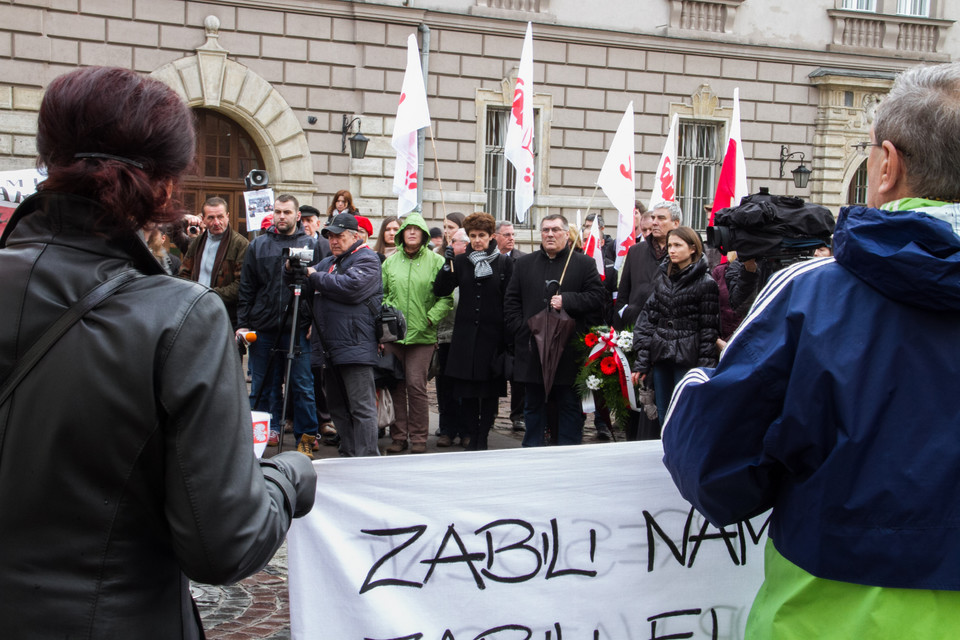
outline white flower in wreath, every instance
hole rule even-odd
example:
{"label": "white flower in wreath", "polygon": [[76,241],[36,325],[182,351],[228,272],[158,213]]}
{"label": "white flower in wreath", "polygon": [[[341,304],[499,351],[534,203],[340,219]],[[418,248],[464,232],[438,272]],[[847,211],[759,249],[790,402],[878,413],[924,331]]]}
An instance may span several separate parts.
{"label": "white flower in wreath", "polygon": [[593,391],[600,390],[602,382],[598,377],[594,375],[590,375],[586,380],[586,384],[587,388]]}
{"label": "white flower in wreath", "polygon": [[623,331],[618,335],[616,343],[619,348],[625,351],[629,351],[632,349],[633,341],[633,336],[631,332]]}

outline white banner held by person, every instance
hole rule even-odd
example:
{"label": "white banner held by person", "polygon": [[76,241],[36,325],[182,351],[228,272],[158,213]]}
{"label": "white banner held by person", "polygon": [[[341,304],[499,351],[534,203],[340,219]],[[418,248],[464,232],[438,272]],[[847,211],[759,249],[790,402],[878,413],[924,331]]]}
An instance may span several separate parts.
{"label": "white banner held by person", "polygon": [[661,461],[663,453],[659,440],[590,446],[534,448],[382,458],[338,459],[320,462],[317,501],[311,513],[293,523],[288,536],[291,625],[293,639],[338,640],[349,638],[377,640],[510,640],[555,638],[618,640],[641,638],[742,638],[747,612],[761,581],[766,515],[720,530],[708,524],[679,495]]}
{"label": "white banner held by person", "polygon": [[243,192],[246,214],[247,232],[259,232],[264,219],[268,217],[272,218],[275,203],[274,192],[272,188]]}
{"label": "white banner held by person", "polygon": [[521,57],[504,146],[504,156],[515,167],[515,210],[517,222],[522,223],[526,220],[526,213],[534,201],[535,158],[534,153],[533,76],[532,25],[528,22],[522,49]]}
{"label": "white banner held by person", "polygon": [[419,52],[415,35],[410,33],[407,43],[407,61],[391,144],[396,152],[396,160],[393,185],[393,193],[398,196],[398,217],[401,217],[418,207],[417,191],[419,154],[417,133],[421,128],[430,126],[430,117],[427,104],[426,93]]}
{"label": "white banner held by person", "polygon": [[597,183],[607,196],[618,212],[615,267],[619,271],[622,266],[629,248],[635,244],[634,211],[635,206],[634,141],[634,115],[632,100],[628,105],[614,137],[598,178]]}
{"label": "white banner held by person", "polygon": [[15,210],[24,199],[36,192],[37,185],[47,177],[37,169],[25,169],[0,172],[0,234]]}

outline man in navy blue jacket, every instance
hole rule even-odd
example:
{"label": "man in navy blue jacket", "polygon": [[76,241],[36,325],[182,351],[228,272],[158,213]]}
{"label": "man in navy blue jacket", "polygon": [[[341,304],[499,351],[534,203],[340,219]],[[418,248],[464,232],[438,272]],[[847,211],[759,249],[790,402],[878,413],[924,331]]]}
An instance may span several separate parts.
{"label": "man in navy blue jacket", "polygon": [[377,254],[367,247],[359,233],[357,219],[349,213],[340,213],[320,232],[329,240],[332,256],[325,258],[313,269],[308,269],[308,288],[313,294],[313,312],[324,361],[324,384],[330,413],[340,438],[340,453],[344,456],[379,456],[377,445],[378,428],[374,368],[378,360],[378,344],[375,332],[375,315],[382,302],[381,264]]}
{"label": "man in navy blue jacket", "polygon": [[960,126],[960,63],[905,71],[878,108],[868,143],[868,206],[842,209],[834,234],[834,257],[803,262],[773,275],[723,353],[716,369],[694,369],[680,382],[663,429],[664,460],[682,494],[715,525],[722,526],[773,509],[765,561],[766,579],[753,605],[746,632],[749,638],[956,637],[960,634],[960,398],[956,385],[960,362]]}

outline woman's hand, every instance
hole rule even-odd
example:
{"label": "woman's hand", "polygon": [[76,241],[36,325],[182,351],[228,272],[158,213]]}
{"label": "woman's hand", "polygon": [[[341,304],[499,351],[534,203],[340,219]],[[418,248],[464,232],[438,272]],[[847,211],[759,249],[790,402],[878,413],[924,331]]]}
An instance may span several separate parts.
{"label": "woman's hand", "polygon": [[642,381],[645,381],[646,374],[642,374],[638,372],[632,372],[631,377],[632,382],[634,387],[639,386]]}

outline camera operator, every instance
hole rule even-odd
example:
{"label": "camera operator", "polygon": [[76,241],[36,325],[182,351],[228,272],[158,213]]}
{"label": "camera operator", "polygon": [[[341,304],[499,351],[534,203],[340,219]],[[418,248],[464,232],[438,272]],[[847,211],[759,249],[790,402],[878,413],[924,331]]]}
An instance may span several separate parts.
{"label": "camera operator", "polygon": [[307,336],[310,320],[308,305],[300,304],[297,318],[292,318],[293,295],[284,277],[284,264],[288,257],[306,250],[307,260],[295,260],[305,277],[305,267],[318,263],[324,256],[315,239],[307,236],[302,227],[296,197],[287,194],[278,196],[274,206],[273,225],[250,243],[243,263],[239,291],[237,336],[255,329],[259,338],[249,347],[252,384],[250,399],[252,408],[257,409],[257,395],[262,395],[259,408],[266,407],[271,415],[271,430],[268,442],[272,447],[278,445],[282,430],[283,377],[286,363],[281,353],[288,352],[293,322],[297,323],[298,354],[292,362],[287,393],[292,394],[294,435],[298,450],[312,458],[312,450],[318,428],[312,374],[310,368],[311,347]]}

